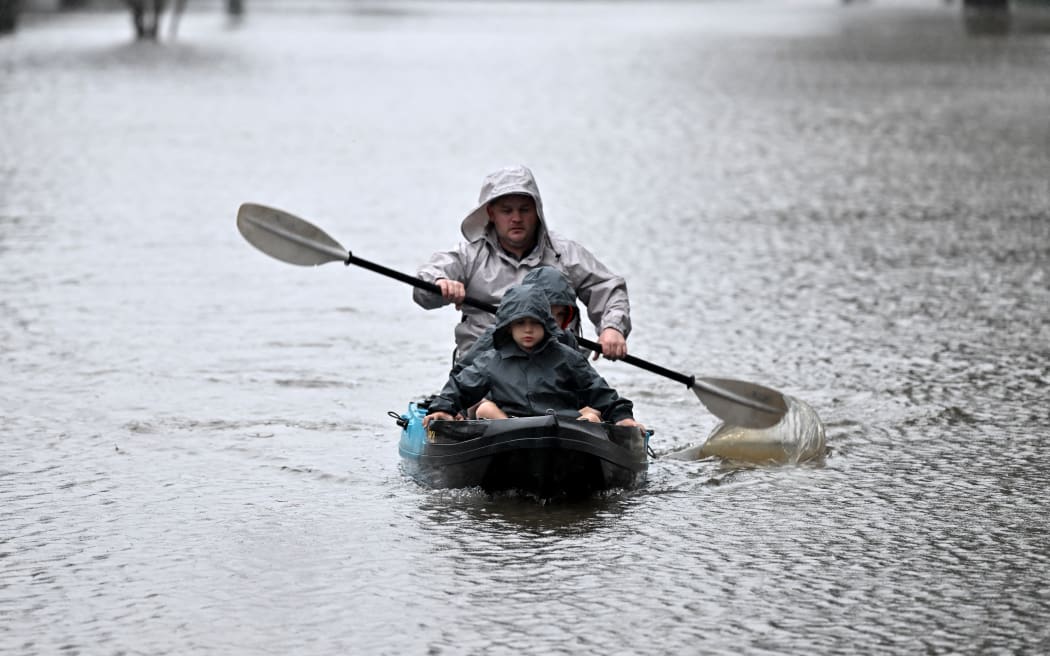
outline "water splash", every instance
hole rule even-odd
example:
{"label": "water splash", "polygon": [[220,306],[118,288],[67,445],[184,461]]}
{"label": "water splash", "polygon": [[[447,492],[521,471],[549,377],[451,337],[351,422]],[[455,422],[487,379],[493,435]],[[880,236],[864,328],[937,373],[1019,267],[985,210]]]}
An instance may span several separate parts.
{"label": "water splash", "polygon": [[784,396],[789,410],[778,424],[764,429],[747,428],[723,423],[718,425],[702,445],[674,453],[670,457],[680,459],[696,459],[714,456],[737,462],[760,464],[795,464],[822,459],[826,450],[826,434],[825,427],[815,410],[803,401],[789,396]]}

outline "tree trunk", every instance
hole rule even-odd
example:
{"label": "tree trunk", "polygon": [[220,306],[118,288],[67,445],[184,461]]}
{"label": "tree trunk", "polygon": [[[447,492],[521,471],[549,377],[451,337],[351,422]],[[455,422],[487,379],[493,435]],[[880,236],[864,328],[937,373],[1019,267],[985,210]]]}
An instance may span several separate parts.
{"label": "tree trunk", "polygon": [[227,6],[227,14],[230,16],[241,16],[244,12],[244,5],[243,0],[227,0],[226,4]]}
{"label": "tree trunk", "polygon": [[132,15],[132,20],[137,40],[157,40],[161,20],[166,4],[166,0],[126,0]]}
{"label": "tree trunk", "polygon": [[1009,33],[1011,26],[1011,19],[1008,0],[963,0],[963,7],[964,23],[967,33],[977,35],[1003,35]]}
{"label": "tree trunk", "polygon": [[147,30],[145,20],[145,8],[143,0],[128,0],[128,4],[131,11],[133,25],[135,32],[136,39],[139,40],[145,39]]}
{"label": "tree trunk", "polygon": [[0,0],[0,34],[12,33],[16,30],[20,0]]}
{"label": "tree trunk", "polygon": [[178,25],[186,5],[187,0],[174,0],[171,17],[169,20],[169,38],[174,41],[177,37]]}

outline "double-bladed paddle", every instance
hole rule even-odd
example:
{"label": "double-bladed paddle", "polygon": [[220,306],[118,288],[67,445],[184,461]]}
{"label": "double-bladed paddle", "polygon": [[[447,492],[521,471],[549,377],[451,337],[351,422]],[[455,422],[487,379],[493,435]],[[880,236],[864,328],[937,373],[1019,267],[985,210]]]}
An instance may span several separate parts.
{"label": "double-bladed paddle", "polygon": [[[436,285],[358,257],[316,226],[288,212],[259,204],[245,203],[238,209],[237,227],[247,241],[264,253],[284,262],[304,266],[314,266],[334,261],[355,265],[433,293],[440,294],[440,288]],[[770,388],[738,380],[718,378],[699,378],[679,373],[627,354],[619,360],[686,385],[713,414],[727,424],[751,428],[767,428],[778,423],[788,409],[783,395]],[[490,313],[496,313],[496,306],[468,297],[462,303]],[[584,338],[578,338],[580,345],[597,352],[601,351],[600,345]]]}

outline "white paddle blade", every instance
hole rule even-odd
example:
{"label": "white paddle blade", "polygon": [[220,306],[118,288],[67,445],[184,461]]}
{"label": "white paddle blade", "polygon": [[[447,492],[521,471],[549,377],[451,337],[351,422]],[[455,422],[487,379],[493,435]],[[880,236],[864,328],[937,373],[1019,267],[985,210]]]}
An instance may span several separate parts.
{"label": "white paddle blade", "polygon": [[693,457],[698,458],[716,456],[737,462],[759,464],[773,463],[792,464],[822,459],[826,451],[826,438],[825,427],[814,409],[800,400],[786,396],[788,409],[783,419],[776,425],[765,429],[751,428],[721,424],[716,429]]}
{"label": "white paddle blade", "polygon": [[787,411],[787,406],[783,395],[772,389],[740,380],[703,378],[697,379],[692,389],[704,405],[717,417],[729,425],[751,428],[768,428],[779,423]]}
{"label": "white paddle blade", "polygon": [[348,251],[323,231],[305,220],[278,209],[253,203],[243,203],[239,209],[237,217],[237,227],[244,238],[262,252],[284,262],[302,266],[314,266],[333,261],[347,261]]}

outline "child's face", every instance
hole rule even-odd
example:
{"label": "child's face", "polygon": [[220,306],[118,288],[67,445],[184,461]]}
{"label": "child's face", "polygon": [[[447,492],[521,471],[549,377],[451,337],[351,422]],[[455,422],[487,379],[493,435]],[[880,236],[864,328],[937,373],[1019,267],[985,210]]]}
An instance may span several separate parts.
{"label": "child's face", "polygon": [[552,314],[558,326],[564,329],[567,327],[571,317],[570,315],[569,306],[565,305],[551,305],[550,308]]}
{"label": "child's face", "polygon": [[510,327],[511,337],[519,347],[526,351],[531,351],[533,347],[543,339],[545,331],[542,323],[530,317],[523,317],[512,322]]}

